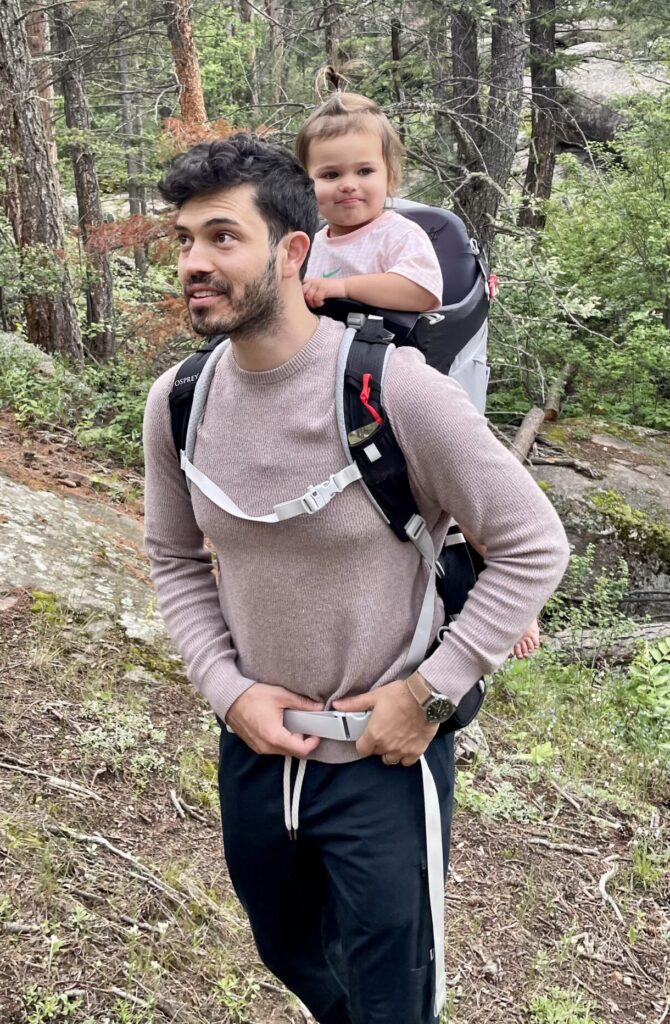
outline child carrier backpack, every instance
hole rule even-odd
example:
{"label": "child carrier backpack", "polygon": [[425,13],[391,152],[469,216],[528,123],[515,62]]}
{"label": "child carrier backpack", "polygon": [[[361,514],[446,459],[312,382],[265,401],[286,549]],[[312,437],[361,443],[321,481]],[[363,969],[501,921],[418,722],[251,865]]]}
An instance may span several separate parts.
{"label": "child carrier backpack", "polygon": [[[405,203],[402,208],[428,232],[441,260],[445,282],[443,307],[434,313],[422,314],[380,310],[349,302],[319,311],[348,323],[341,347],[336,385],[336,405],[340,434],[349,465],[297,499],[283,503],[269,516],[247,517],[230,499],[192,465],[198,426],[204,410],[211,379],[229,340],[217,335],[180,365],[169,395],[171,429],[176,453],[188,481],[194,483],[217,505],[232,514],[273,523],[299,514],[316,514],[350,483],[360,480],[375,508],[401,542],[413,542],[429,567],[429,582],[403,674],[409,675],[427,657],[436,590],[444,603],[445,617],[436,645],[464,606],[468,594],[485,564],[455,525],[450,528],[442,551],[437,555],[411,491],[405,459],[383,410],[383,382],[385,367],[396,342],[420,348],[429,363],[459,381],[477,408],[483,412],[488,376],[486,361],[488,307],[490,299],[488,270],[476,246],[468,238],[463,222],[451,212]],[[440,726],[440,733],[464,728],[477,714],[484,698],[485,684],[481,679],[465,694],[451,718]]]}
{"label": "child carrier backpack", "polygon": [[394,199],[393,209],[419,225],[428,235],[437,255],[443,278],[442,308],[426,313],[416,313],[375,308],[348,300],[330,299],[316,312],[347,323],[352,313],[381,316],[386,329],[393,334],[395,345],[416,347],[424,354],[427,363],[460,383],[479,412],[484,413],[489,374],[487,363],[488,319],[490,303],[495,296],[497,280],[490,272],[478,242],[469,237],[464,222],[453,212],[406,200]]}

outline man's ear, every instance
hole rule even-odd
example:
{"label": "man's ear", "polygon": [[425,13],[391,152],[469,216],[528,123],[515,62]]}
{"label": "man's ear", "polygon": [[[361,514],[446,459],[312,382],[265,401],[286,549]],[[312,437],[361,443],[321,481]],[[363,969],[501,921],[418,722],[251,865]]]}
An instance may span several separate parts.
{"label": "man's ear", "polygon": [[299,230],[288,234],[283,238],[280,244],[280,250],[283,256],[281,263],[281,276],[287,278],[298,276],[309,252],[311,243],[307,234]]}

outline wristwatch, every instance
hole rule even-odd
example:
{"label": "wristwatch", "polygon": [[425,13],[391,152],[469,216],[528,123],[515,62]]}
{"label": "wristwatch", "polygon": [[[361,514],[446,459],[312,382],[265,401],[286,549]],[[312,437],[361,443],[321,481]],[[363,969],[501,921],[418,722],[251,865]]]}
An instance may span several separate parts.
{"label": "wristwatch", "polygon": [[445,722],[452,716],[456,709],[455,704],[448,698],[431,690],[425,680],[419,674],[415,674],[406,679],[407,688],[412,696],[423,710],[427,721],[434,724],[439,724]]}

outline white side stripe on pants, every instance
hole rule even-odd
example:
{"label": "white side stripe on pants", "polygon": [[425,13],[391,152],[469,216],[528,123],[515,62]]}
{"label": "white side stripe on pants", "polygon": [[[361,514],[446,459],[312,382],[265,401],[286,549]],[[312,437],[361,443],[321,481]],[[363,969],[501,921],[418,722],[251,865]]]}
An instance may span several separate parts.
{"label": "white side stripe on pants", "polygon": [[423,782],[428,880],[433,935],[435,984],[434,995],[434,1013],[437,1018],[446,1000],[446,980],[444,954],[444,865],[441,824],[440,804],[434,780],[424,756],[420,760]]}

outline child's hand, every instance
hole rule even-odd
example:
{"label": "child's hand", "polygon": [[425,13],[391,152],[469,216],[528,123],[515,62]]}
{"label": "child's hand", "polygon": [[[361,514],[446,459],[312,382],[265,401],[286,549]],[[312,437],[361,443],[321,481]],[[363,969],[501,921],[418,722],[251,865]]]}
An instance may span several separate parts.
{"label": "child's hand", "polygon": [[328,278],[308,278],[303,283],[303,292],[306,303],[312,309],[322,306],[327,299],[332,298],[347,298],[346,286],[346,279]]}

